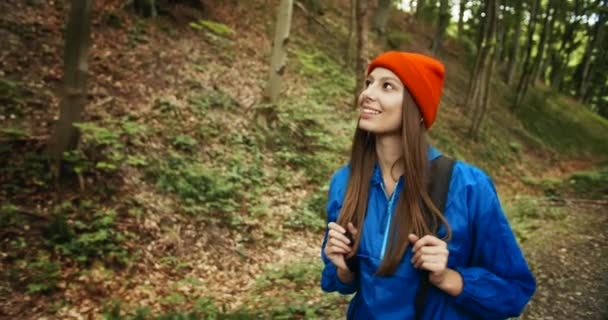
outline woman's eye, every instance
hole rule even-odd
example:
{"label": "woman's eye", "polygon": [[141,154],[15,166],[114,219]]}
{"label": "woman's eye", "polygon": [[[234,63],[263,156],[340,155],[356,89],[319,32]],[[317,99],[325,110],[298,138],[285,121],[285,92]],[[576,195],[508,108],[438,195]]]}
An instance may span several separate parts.
{"label": "woman's eye", "polygon": [[383,84],[383,88],[386,89],[392,89],[395,87],[390,83],[386,82]]}
{"label": "woman's eye", "polygon": [[371,83],[371,81],[370,80],[366,80],[365,83],[365,87],[367,88]]}

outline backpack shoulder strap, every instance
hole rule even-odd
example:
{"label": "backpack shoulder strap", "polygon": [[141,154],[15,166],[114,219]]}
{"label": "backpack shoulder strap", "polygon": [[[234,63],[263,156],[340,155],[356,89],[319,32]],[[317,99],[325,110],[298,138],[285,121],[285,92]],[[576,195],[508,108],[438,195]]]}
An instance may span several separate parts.
{"label": "backpack shoulder strap", "polygon": [[[444,156],[440,156],[432,161],[431,160],[430,171],[430,181],[428,189],[429,196],[439,211],[443,213],[445,209],[453,168],[455,161],[452,159]],[[428,272],[422,272],[421,282],[417,290],[415,300],[415,319],[421,319],[423,313],[427,292],[430,285],[428,278]],[[428,210],[424,210],[424,214],[428,216],[426,218],[428,222],[430,219]],[[434,230],[435,234],[438,230]]]}
{"label": "backpack shoulder strap", "polygon": [[428,192],[431,199],[440,212],[444,212],[452,174],[453,168],[455,162],[453,159],[443,156],[441,156],[431,161],[430,176],[430,182]]}

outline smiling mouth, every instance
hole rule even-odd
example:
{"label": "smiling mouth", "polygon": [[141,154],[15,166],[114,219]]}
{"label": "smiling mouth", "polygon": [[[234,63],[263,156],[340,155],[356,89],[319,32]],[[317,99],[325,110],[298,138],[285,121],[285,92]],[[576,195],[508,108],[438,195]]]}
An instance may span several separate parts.
{"label": "smiling mouth", "polygon": [[365,114],[374,115],[380,114],[382,112],[371,108],[363,107],[362,109],[361,107],[361,112]]}

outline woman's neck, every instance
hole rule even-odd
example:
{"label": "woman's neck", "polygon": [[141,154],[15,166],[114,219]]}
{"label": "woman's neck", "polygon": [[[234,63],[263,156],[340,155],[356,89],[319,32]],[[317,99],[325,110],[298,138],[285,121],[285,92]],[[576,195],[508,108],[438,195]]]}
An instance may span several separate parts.
{"label": "woman's neck", "polygon": [[[404,155],[402,137],[397,134],[392,135],[377,135],[375,143],[377,158],[384,177],[398,177],[402,175],[404,170],[402,163],[397,164],[393,169],[393,165]],[[390,172],[392,168],[394,172]]]}

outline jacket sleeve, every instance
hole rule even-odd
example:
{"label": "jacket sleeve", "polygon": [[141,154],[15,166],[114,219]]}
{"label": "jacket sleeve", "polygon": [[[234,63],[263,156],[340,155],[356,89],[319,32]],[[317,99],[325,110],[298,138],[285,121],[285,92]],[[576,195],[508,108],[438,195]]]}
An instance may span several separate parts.
{"label": "jacket sleeve", "polygon": [[[357,276],[352,283],[347,284],[342,282],[337,275],[337,267],[328,259],[324,253],[324,249],[326,245],[328,234],[328,228],[326,228],[321,249],[321,256],[324,264],[324,268],[322,272],[321,285],[322,290],[326,292],[332,292],[337,291],[342,294],[351,294],[356,291],[358,278]],[[344,192],[338,184],[338,177],[340,173],[337,173],[331,180],[328,194],[327,213],[327,223],[337,221],[337,218],[342,207]]]}
{"label": "jacket sleeve", "polygon": [[472,249],[468,266],[455,268],[461,275],[463,279],[463,290],[453,301],[459,308],[468,313],[484,319],[501,319],[518,316],[522,311],[534,292],[536,285],[535,280],[526,262],[502,209],[493,184],[489,177],[482,172],[478,170],[475,184],[468,187],[467,194],[467,200],[469,211],[469,227],[471,231]]}

